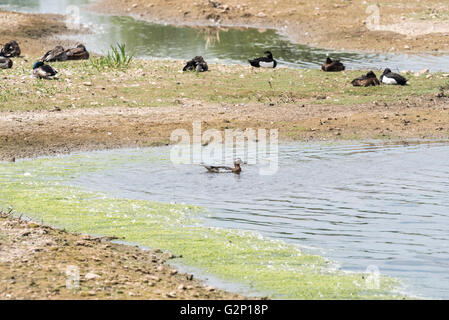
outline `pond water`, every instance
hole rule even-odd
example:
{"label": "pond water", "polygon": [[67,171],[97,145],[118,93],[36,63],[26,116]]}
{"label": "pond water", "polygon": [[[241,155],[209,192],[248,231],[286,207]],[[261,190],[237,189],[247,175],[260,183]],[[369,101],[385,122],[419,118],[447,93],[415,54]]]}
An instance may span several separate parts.
{"label": "pond water", "polygon": [[429,67],[433,71],[449,71],[449,57],[445,55],[370,54],[362,53],[329,51],[292,43],[285,37],[272,30],[261,31],[249,28],[234,28],[223,30],[211,28],[200,28],[178,27],[144,22],[128,17],[120,17],[94,14],[85,9],[90,0],[0,0],[0,8],[28,12],[51,13],[65,14],[74,12],[76,5],[80,10],[80,22],[88,26],[94,34],[76,36],[76,40],[84,42],[90,50],[99,53],[106,53],[110,46],[119,43],[124,43],[140,57],[183,59],[190,59],[196,55],[202,55],[210,62],[233,63],[247,63],[247,59],[262,55],[265,50],[270,49],[282,65],[291,67],[304,68],[316,68],[321,65],[327,54],[337,57],[344,61],[348,68],[357,69],[365,68],[382,69],[388,66],[393,70],[421,70]]}
{"label": "pond water", "polygon": [[[259,175],[258,165],[245,165],[241,175],[225,174],[211,174],[199,165],[173,165],[169,158],[170,151],[168,147],[137,150],[103,151],[104,164],[109,170],[88,174],[84,174],[72,181],[75,185],[120,197],[192,204],[206,207],[211,213],[206,222],[212,226],[255,231],[269,237],[304,246],[313,253],[317,253],[340,263],[343,270],[363,271],[374,266],[382,273],[403,279],[408,291],[421,296],[449,299],[449,276],[447,272],[449,265],[449,143],[438,143],[401,145],[369,143],[341,144],[328,145],[320,144],[287,144],[279,147],[279,169],[276,174],[267,176]],[[131,162],[115,166],[113,160],[127,152],[131,159],[145,157],[162,159],[154,163]]]}

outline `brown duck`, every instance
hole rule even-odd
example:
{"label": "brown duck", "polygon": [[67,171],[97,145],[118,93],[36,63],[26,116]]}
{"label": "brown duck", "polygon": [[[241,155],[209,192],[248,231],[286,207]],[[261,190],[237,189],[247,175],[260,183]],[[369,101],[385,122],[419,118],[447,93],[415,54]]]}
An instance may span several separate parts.
{"label": "brown duck", "polygon": [[85,60],[89,59],[89,53],[86,48],[83,44],[79,44],[74,48],[69,49],[64,53],[66,53],[68,60]]}
{"label": "brown duck", "polygon": [[357,78],[352,81],[351,84],[354,86],[364,86],[362,87],[375,86],[380,85],[380,82],[377,77],[373,71],[371,71],[367,73],[367,74]]}
{"label": "brown duck", "polygon": [[55,48],[45,53],[43,57],[39,61],[46,62],[64,61],[68,60],[68,58],[64,48],[61,46],[56,46]]}
{"label": "brown duck", "polygon": [[338,60],[333,60],[329,57],[327,57],[326,61],[322,66],[322,70],[328,72],[336,72],[343,71],[345,70],[345,66]]}
{"label": "brown duck", "polygon": [[240,174],[242,170],[241,167],[241,166],[243,163],[241,159],[236,159],[234,162],[234,167],[220,166],[210,166],[202,165],[211,173],[229,173]]}

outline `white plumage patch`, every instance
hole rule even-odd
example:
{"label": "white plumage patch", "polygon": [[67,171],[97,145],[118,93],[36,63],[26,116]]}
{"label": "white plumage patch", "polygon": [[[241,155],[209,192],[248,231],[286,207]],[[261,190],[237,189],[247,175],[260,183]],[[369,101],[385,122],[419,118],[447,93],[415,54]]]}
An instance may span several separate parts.
{"label": "white plumage patch", "polygon": [[383,76],[382,79],[382,83],[392,85],[396,85],[397,83],[397,81],[393,78],[389,78],[385,76]]}
{"label": "white plumage patch", "polygon": [[274,64],[274,61],[268,62],[264,62],[262,61],[259,63],[260,67],[265,68],[273,68]]}

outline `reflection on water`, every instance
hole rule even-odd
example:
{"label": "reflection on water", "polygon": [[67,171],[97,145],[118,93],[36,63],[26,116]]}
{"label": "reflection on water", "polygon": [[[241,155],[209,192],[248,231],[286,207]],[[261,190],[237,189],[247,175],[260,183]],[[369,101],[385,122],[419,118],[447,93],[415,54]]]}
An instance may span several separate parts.
{"label": "reflection on water", "polygon": [[280,169],[275,176],[259,176],[257,165],[246,165],[242,174],[238,176],[231,174],[208,174],[202,167],[193,165],[175,166],[167,160],[144,165],[131,161],[124,165],[116,166],[112,164],[118,155],[145,159],[149,152],[161,159],[168,159],[170,148],[161,148],[104,152],[104,160],[111,165],[107,171],[83,176],[76,179],[75,184],[93,190],[98,190],[122,197],[194,204],[209,208],[212,212],[206,223],[216,226],[257,231],[267,236],[308,247],[314,252],[324,255],[342,264],[342,268],[348,270],[365,271],[368,266],[377,266],[382,273],[402,278],[413,293],[438,298],[449,298],[449,276],[447,272],[449,264],[449,144],[422,144],[406,146],[382,145],[364,143],[353,145],[280,145]]}
{"label": "reflection on water", "polygon": [[449,71],[449,57],[445,56],[413,55],[373,54],[341,52],[334,52],[291,43],[284,37],[271,30],[263,30],[240,28],[225,29],[176,27],[167,25],[152,24],[135,20],[129,17],[118,17],[98,15],[89,12],[83,7],[92,1],[86,0],[0,0],[0,8],[30,12],[53,13],[65,14],[69,5],[78,5],[81,9],[81,22],[89,26],[96,34],[77,36],[76,39],[85,43],[94,52],[105,53],[113,43],[126,43],[128,48],[135,51],[138,56],[162,58],[189,59],[197,55],[203,55],[207,60],[231,63],[247,63],[247,59],[260,55],[268,48],[272,51],[282,64],[291,67],[316,68],[323,62],[327,54],[339,57],[350,68],[372,68],[381,69],[387,66],[394,70],[421,70],[429,67],[432,71]]}

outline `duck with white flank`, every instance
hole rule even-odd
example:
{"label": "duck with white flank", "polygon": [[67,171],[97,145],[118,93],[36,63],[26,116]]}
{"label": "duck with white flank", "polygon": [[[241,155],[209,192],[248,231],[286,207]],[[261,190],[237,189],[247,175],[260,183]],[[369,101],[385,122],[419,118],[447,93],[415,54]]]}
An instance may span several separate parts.
{"label": "duck with white flank", "polygon": [[361,87],[375,86],[380,85],[380,81],[377,78],[377,77],[373,71],[371,71],[367,73],[367,74],[357,78],[352,81],[351,84],[354,86],[363,86]]}
{"label": "duck with white flank", "polygon": [[12,68],[13,64],[13,61],[11,59],[4,57],[0,56],[0,68],[3,69],[8,69]]}
{"label": "duck with white flank", "polygon": [[385,84],[394,85],[406,85],[406,84],[408,80],[402,76],[396,73],[390,72],[392,71],[388,68],[386,68],[380,78],[380,81]]}
{"label": "duck with white flank", "polygon": [[252,66],[258,68],[276,68],[277,64],[277,62],[273,57],[272,53],[269,51],[265,51],[267,52],[263,52],[267,55],[264,57],[260,57],[252,60],[248,60],[251,65]]}
{"label": "duck with white flank", "polygon": [[345,66],[338,60],[333,60],[329,57],[327,57],[326,61],[322,66],[322,70],[328,72],[336,72],[343,71],[345,70]]}
{"label": "duck with white flank", "polygon": [[244,162],[240,159],[236,159],[234,162],[234,168],[225,166],[210,166],[202,165],[211,173],[229,173],[240,174],[242,170],[241,167],[241,166],[243,163]]}
{"label": "duck with white flank", "polygon": [[50,66],[45,64],[41,61],[39,61],[34,64],[32,73],[34,77],[38,78],[39,79],[51,79],[55,78],[55,77],[58,72]]}
{"label": "duck with white flank", "polygon": [[188,61],[186,65],[184,66],[183,71],[191,71],[204,72],[208,71],[208,66],[206,62],[202,56],[197,56],[192,59],[193,60]]}

